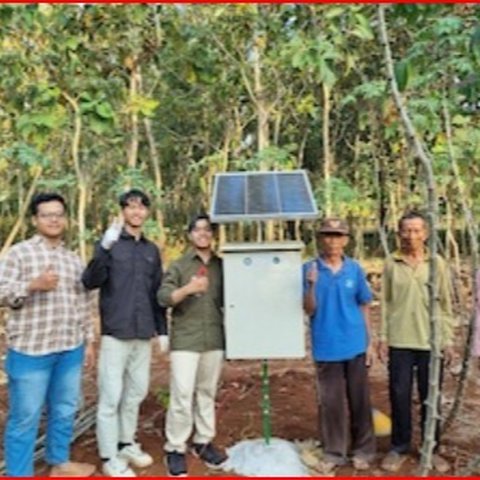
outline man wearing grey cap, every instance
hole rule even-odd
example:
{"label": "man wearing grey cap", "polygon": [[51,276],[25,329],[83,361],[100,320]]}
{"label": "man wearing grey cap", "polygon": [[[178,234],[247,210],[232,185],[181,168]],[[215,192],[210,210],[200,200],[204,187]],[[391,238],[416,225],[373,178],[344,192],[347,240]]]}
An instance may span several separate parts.
{"label": "man wearing grey cap", "polygon": [[317,235],[320,252],[318,258],[306,263],[303,268],[304,298],[304,308],[311,321],[312,352],[316,364],[321,408],[321,437],[324,450],[324,461],[323,468],[325,472],[347,463],[348,446],[351,445],[353,467],[358,470],[368,469],[376,451],[368,384],[367,369],[373,357],[373,350],[370,346],[370,324],[368,314],[368,305],[372,297],[363,269],[356,261],[343,254],[349,239],[349,225],[341,218],[327,218],[322,222]]}

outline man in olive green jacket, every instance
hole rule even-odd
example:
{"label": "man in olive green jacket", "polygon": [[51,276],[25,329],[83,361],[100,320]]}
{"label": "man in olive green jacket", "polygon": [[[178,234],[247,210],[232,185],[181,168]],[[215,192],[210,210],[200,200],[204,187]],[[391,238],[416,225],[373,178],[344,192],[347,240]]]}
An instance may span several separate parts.
{"label": "man in olive green jacket", "polygon": [[222,265],[220,258],[215,255],[211,248],[213,235],[212,227],[208,215],[198,215],[191,222],[188,229],[192,249],[171,265],[163,281],[158,296],[160,304],[172,308],[172,323],[170,329],[170,401],[166,421],[166,467],[170,476],[185,476],[187,472],[186,455],[188,440],[195,426],[192,453],[200,458],[211,468],[220,468],[226,459],[225,455],[217,450],[212,443],[215,433],[215,398],[224,356],[223,301]]}
{"label": "man in olive green jacket", "polygon": [[[381,360],[388,361],[389,377],[389,388],[392,416],[391,450],[382,462],[382,469],[393,472],[398,472],[411,450],[412,434],[412,383],[415,374],[420,400],[421,432],[423,437],[427,411],[426,402],[428,396],[430,351],[430,328],[428,308],[429,253],[425,246],[428,235],[427,224],[422,215],[416,212],[410,212],[402,217],[399,222],[400,249],[386,260],[382,280],[382,313],[379,349]],[[436,262],[437,270],[437,289],[440,347],[443,352],[444,361],[447,365],[453,359],[453,320],[450,293],[450,282],[448,266],[439,255]],[[432,461],[434,468],[441,473],[446,473],[449,469],[449,463],[437,453],[439,442],[439,426],[437,421],[436,430],[436,445]]]}

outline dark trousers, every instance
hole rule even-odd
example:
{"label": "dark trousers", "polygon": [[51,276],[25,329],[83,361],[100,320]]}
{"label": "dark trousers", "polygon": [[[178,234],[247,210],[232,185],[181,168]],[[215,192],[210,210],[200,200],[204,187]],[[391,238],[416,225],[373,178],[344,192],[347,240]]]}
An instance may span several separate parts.
{"label": "dark trousers", "polygon": [[[426,403],[428,394],[430,351],[410,349],[389,348],[389,390],[392,419],[392,434],[391,441],[393,450],[399,453],[406,453],[411,449],[412,427],[412,390],[414,374],[415,373],[420,404],[421,428],[421,437],[423,442],[427,408]],[[439,443],[439,423],[437,420],[435,433],[436,447]],[[440,386],[442,382],[442,369],[441,367]],[[440,400],[439,402],[439,414],[440,412]]]}
{"label": "dark trousers", "polygon": [[371,460],[375,454],[376,444],[373,430],[372,413],[370,401],[367,368],[365,364],[365,353],[349,360],[338,362],[316,362],[319,387],[321,432],[322,441],[326,459],[340,465],[346,463],[350,436],[352,455]]}

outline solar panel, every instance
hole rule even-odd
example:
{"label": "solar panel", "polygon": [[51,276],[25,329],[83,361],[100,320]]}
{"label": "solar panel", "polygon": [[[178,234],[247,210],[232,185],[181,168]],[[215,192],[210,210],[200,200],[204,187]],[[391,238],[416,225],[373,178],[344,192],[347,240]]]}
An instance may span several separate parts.
{"label": "solar panel", "polygon": [[222,173],[215,175],[212,203],[210,215],[213,222],[219,223],[235,221],[279,219],[283,220],[312,219],[317,217],[318,213],[308,177],[305,170],[298,170],[285,172],[234,172]]}

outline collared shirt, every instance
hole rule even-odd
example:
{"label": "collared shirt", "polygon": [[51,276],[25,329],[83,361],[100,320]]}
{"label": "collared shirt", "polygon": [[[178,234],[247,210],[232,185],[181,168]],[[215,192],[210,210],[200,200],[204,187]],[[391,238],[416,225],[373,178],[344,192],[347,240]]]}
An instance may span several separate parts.
{"label": "collared shirt", "polygon": [[[349,360],[366,351],[368,344],[368,334],[365,319],[361,306],[370,303],[372,295],[361,266],[355,260],[345,256],[340,270],[333,272],[320,257],[312,261],[317,263],[318,279],[315,287],[316,309],[311,318],[311,332],[313,357],[317,361],[342,361]],[[304,295],[309,287],[306,280],[306,275],[311,266],[312,262],[307,262],[303,267],[303,281]]]}
{"label": "collared shirt", "polygon": [[[0,261],[0,304],[10,307],[6,325],[7,341],[9,348],[26,354],[41,355],[73,349],[85,341],[93,339],[94,335],[92,319],[92,297],[83,286],[81,282],[81,275],[84,267],[80,258],[62,244],[52,247],[41,235],[36,235],[31,238],[14,245]],[[54,290],[29,293],[28,286],[33,279],[46,271],[50,266],[59,276],[59,282]]]}
{"label": "collared shirt", "polygon": [[172,319],[170,337],[170,345],[172,350],[182,350],[200,352],[213,350],[224,349],[223,300],[223,280],[221,259],[213,253],[206,267],[208,272],[209,287],[206,293],[189,296],[177,305],[173,305],[171,296],[173,291],[187,284],[204,264],[202,260],[194,250],[190,250],[178,260],[172,263],[167,272],[158,295],[159,301],[163,305],[172,307]]}
{"label": "collared shirt", "polygon": [[156,295],[162,280],[162,266],[159,252],[157,246],[142,235],[138,240],[123,229],[118,241],[114,243],[110,250],[106,250],[98,243],[96,247],[94,256],[81,277],[86,288],[91,289],[100,288],[100,303],[101,331],[102,335],[110,335],[119,339],[148,339],[157,334],[166,334],[167,330],[164,312],[156,300]]}
{"label": "collared shirt", "polygon": [[[397,251],[385,261],[382,279],[382,309],[380,339],[387,342],[390,347],[430,350],[430,323],[428,310],[429,300],[428,284],[429,268],[429,258],[428,251],[422,263],[414,267],[405,261],[401,252]],[[450,285],[450,277],[447,263],[438,255],[436,264],[437,276],[437,290],[435,295],[438,300],[437,311],[441,327],[440,332],[441,346],[451,346],[453,342],[453,320],[451,304]]]}

